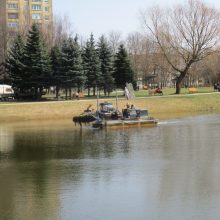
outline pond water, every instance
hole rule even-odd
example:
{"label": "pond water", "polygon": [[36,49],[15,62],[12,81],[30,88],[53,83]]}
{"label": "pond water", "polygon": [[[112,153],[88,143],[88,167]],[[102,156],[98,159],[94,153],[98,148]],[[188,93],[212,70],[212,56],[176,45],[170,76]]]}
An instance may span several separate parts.
{"label": "pond water", "polygon": [[75,127],[70,121],[48,122],[32,122],[4,124],[0,124],[0,220],[7,220],[135,220],[195,220],[220,219],[220,134],[220,115],[214,114],[173,119],[160,122],[159,126],[148,128],[114,129],[104,130],[93,130],[89,128],[80,129]]}

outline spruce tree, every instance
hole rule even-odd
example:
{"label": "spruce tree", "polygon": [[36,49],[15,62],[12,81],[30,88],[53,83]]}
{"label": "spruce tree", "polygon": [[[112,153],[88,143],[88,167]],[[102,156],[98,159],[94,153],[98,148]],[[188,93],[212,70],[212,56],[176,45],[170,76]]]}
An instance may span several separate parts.
{"label": "spruce tree", "polygon": [[55,86],[56,86],[56,98],[58,98],[59,91],[62,86],[62,81],[61,64],[61,52],[60,48],[56,45],[55,46],[51,48],[50,59],[51,59],[52,75],[52,85]]}
{"label": "spruce tree", "polygon": [[114,63],[114,74],[113,74],[115,81],[117,87],[120,88],[124,89],[126,85],[126,83],[134,83],[134,75],[127,52],[123,45],[120,45],[117,53],[116,54],[115,60]]}
{"label": "spruce tree", "polygon": [[88,94],[90,97],[90,89],[93,88],[93,95],[95,95],[96,87],[99,87],[100,89],[101,84],[101,80],[100,61],[98,55],[98,53],[95,47],[95,44],[94,39],[92,33],[90,37],[90,38],[87,42],[83,52],[83,64],[86,77],[86,85],[88,89]]}
{"label": "spruce tree", "polygon": [[12,83],[13,87],[15,90],[15,92],[21,91],[26,88],[28,87],[27,80],[26,82],[25,67],[26,67],[24,63],[24,49],[25,45],[23,39],[20,35],[18,35],[15,40],[12,47],[11,48],[8,53],[8,57],[6,61],[6,69],[8,73]]}
{"label": "spruce tree", "polygon": [[64,47],[63,48],[62,65],[65,65],[66,72],[65,75],[65,82],[64,80],[65,88],[68,89],[69,89],[74,86],[74,80],[73,63],[74,52],[73,45],[73,39],[71,38],[69,38],[66,43]]}
{"label": "spruce tree", "polygon": [[61,69],[63,80],[63,86],[65,87],[66,91],[66,98],[67,96],[67,90],[69,89],[71,96],[71,88],[77,88],[78,92],[82,88],[85,80],[85,78],[83,70],[81,54],[80,47],[78,43],[78,40],[77,35],[74,39],[70,38],[68,40],[64,40],[62,45],[61,56]]}
{"label": "spruce tree", "polygon": [[26,45],[24,49],[24,53],[26,69],[25,72],[26,76],[26,80],[28,84],[30,89],[34,87],[34,94],[36,99],[41,97],[43,88],[48,86],[50,85],[51,75],[51,68],[50,59],[42,41],[40,32],[38,28],[37,24],[33,24],[28,36]]}
{"label": "spruce tree", "polygon": [[108,45],[107,41],[103,35],[102,35],[98,43],[98,53],[101,65],[101,84],[103,88],[105,96],[106,96],[107,92],[109,96],[109,93],[113,90],[114,86],[113,69],[112,55],[110,47]]}
{"label": "spruce tree", "polygon": [[71,85],[71,83],[68,76],[70,75],[69,73],[72,66],[72,53],[69,45],[70,41],[70,39],[66,40],[66,39],[62,42],[61,49],[61,55],[60,60],[61,64],[60,73],[60,80],[61,78],[62,87],[65,88],[66,92],[66,100],[67,98],[67,93],[68,89]]}
{"label": "spruce tree", "polygon": [[79,93],[82,88],[83,88],[86,78],[84,74],[83,67],[83,65],[82,60],[80,47],[78,42],[78,38],[77,35],[74,39],[73,46],[73,65],[72,70],[74,77],[74,87],[76,87]]}

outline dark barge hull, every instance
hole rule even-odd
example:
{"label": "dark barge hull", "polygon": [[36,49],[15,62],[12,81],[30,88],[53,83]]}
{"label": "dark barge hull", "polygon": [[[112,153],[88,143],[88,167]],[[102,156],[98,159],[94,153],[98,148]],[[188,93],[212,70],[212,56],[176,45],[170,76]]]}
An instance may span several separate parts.
{"label": "dark barge hull", "polygon": [[107,120],[97,121],[92,125],[94,129],[95,128],[100,128],[117,127],[131,127],[135,126],[135,127],[151,125],[155,125],[159,122],[158,121],[157,119],[127,119],[123,120],[119,119],[120,120]]}

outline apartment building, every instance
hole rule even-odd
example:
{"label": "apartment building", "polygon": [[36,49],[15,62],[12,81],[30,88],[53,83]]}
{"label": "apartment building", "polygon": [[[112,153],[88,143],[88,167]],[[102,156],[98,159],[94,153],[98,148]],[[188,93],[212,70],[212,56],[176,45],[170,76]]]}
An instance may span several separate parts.
{"label": "apartment building", "polygon": [[0,0],[1,13],[0,18],[1,16],[0,21],[2,25],[3,30],[6,29],[9,34],[9,35],[13,35],[17,33],[17,32],[21,32],[22,33],[28,31],[32,23],[36,23],[41,27],[46,30],[50,24],[51,26],[52,18],[52,0]]}
{"label": "apartment building", "polygon": [[52,18],[53,14],[52,7],[52,0],[0,0],[0,64],[3,59],[4,61],[4,56],[8,43],[9,45],[10,39],[14,38],[18,33],[25,35],[28,31],[33,23],[38,24],[42,31],[48,34],[52,31]]}

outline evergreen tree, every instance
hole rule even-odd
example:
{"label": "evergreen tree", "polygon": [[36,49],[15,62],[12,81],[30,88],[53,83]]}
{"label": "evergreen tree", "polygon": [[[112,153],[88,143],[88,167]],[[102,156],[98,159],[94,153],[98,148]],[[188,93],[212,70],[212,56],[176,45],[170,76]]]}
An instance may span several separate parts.
{"label": "evergreen tree", "polygon": [[78,38],[77,35],[74,39],[73,46],[73,66],[72,70],[74,77],[74,84],[75,86],[78,90],[79,93],[80,91],[84,85],[86,78],[84,74],[83,67],[83,65],[82,60],[80,47],[78,42]]}
{"label": "evergreen tree", "polygon": [[85,78],[83,70],[81,54],[80,47],[78,43],[78,40],[77,35],[74,39],[70,38],[68,40],[64,40],[62,45],[61,56],[61,66],[62,66],[61,70],[63,78],[63,84],[66,90],[66,97],[67,95],[67,90],[69,89],[71,96],[71,88],[75,87],[76,88],[77,88],[79,92],[81,88],[82,88],[85,81]]}
{"label": "evergreen tree", "polygon": [[20,91],[28,87],[28,85],[26,79],[25,71],[24,56],[24,49],[25,45],[23,39],[20,35],[18,35],[15,40],[13,45],[11,49],[8,53],[8,57],[6,61],[6,69],[8,73],[11,80],[13,86],[16,92],[19,91]]}
{"label": "evergreen tree", "polygon": [[40,32],[36,24],[33,24],[28,36],[26,45],[24,49],[24,53],[26,69],[25,72],[26,76],[26,80],[30,89],[34,87],[34,91],[35,97],[36,99],[41,97],[43,88],[49,86],[51,82],[50,83],[51,77],[51,69],[50,60],[49,56],[44,48],[43,41],[42,43]]}
{"label": "evergreen tree", "polygon": [[72,62],[70,48],[69,44],[69,40],[65,40],[67,39],[63,40],[61,47],[60,66],[61,64],[60,73],[60,78],[62,83],[62,87],[67,89],[69,85],[68,84],[68,76],[67,72],[71,69]]}
{"label": "evergreen tree", "polygon": [[117,54],[116,52],[116,57],[114,63],[114,74],[113,74],[115,81],[117,87],[120,88],[124,89],[126,85],[126,83],[134,83],[134,74],[132,69],[131,66],[127,52],[123,45],[120,45]]}
{"label": "evergreen tree", "polygon": [[101,84],[104,90],[105,97],[108,92],[108,94],[113,90],[114,86],[113,69],[113,67],[112,56],[110,47],[108,45],[107,41],[104,36],[101,36],[98,43],[98,53],[101,65]]}
{"label": "evergreen tree", "polygon": [[59,91],[62,85],[62,81],[61,64],[61,51],[59,47],[55,45],[55,46],[51,48],[50,59],[51,59],[52,75],[52,85],[55,86],[56,86],[56,98],[58,98]]}
{"label": "evergreen tree", "polygon": [[97,87],[101,88],[101,79],[100,62],[97,51],[95,47],[95,44],[94,39],[92,34],[91,34],[89,42],[88,40],[87,42],[83,52],[83,61],[84,69],[86,77],[86,85],[88,89],[88,95],[90,95],[90,89],[93,88],[93,95],[95,95],[96,86]]}
{"label": "evergreen tree", "polygon": [[60,72],[62,87],[65,88],[66,94],[66,100],[67,98],[68,88],[72,87],[73,81],[69,80],[72,78],[71,76],[72,62],[73,64],[72,57],[72,53],[73,53],[70,46],[72,40],[70,39],[66,40],[66,39],[62,42],[61,49],[61,60],[60,58],[61,64]]}

